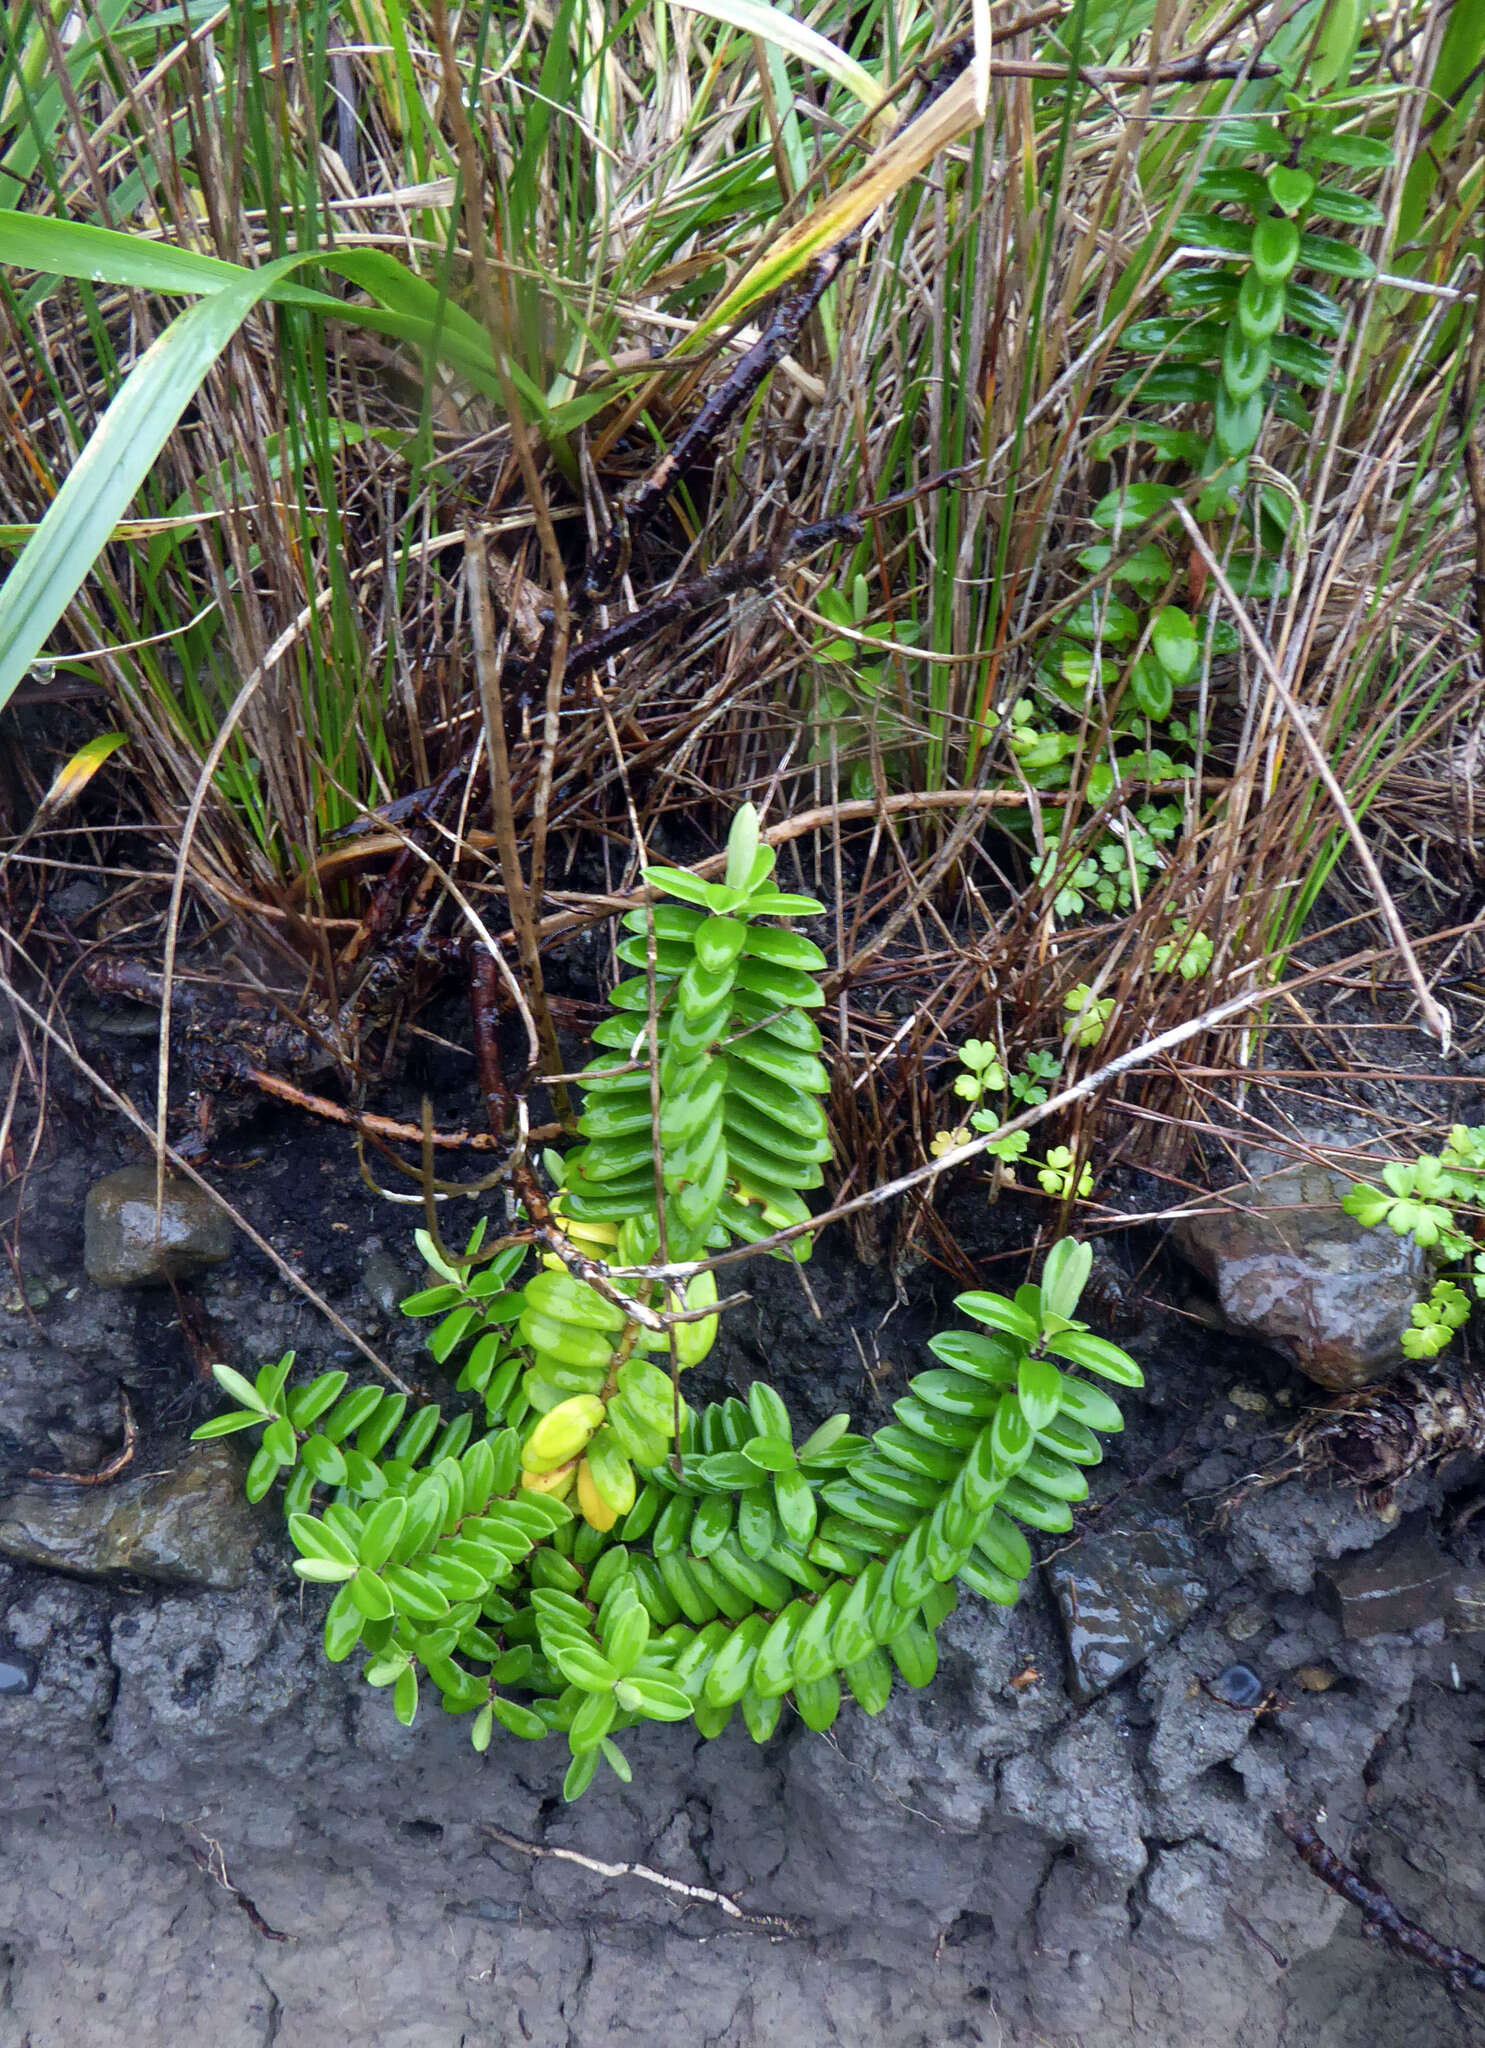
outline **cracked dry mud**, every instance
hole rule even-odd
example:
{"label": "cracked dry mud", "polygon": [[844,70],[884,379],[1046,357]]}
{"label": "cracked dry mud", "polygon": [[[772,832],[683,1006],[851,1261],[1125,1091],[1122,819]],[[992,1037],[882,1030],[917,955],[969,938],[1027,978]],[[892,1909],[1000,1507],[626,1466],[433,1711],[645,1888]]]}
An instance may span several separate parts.
{"label": "cracked dry mud", "polygon": [[[1346,1493],[1245,1481],[1277,1458],[1297,1383],[1281,1360],[1157,1316],[1129,1341],[1148,1367],[1151,1390],[1096,1480],[1094,1528],[1180,1523],[1199,1594],[1150,1654],[1082,1708],[1071,1704],[1055,1598],[1040,1576],[1009,1615],[968,1600],[944,1630],[941,1674],[927,1693],[899,1692],[876,1721],[848,1711],[827,1740],[793,1726],[760,1750],[739,1730],[710,1745],[660,1727],[627,1738],[636,1774],[562,1806],[558,1747],[498,1743],[479,1760],[462,1725],[426,1711],[408,1732],[351,1669],[326,1666],[317,1645],[322,1596],[299,1586],[270,1511],[240,1592],[0,1564],[0,1650],[33,1689],[0,1695],[0,2048],[136,2048],[141,2041],[207,2039],[217,2048],[457,2048],[845,2044],[852,2048],[1276,2048],[1449,2048],[1485,2038],[1485,2004],[1360,1939],[1357,1920],[1301,1867],[1269,1818],[1276,1806],[1326,1807],[1326,1835],[1442,1939],[1485,1948],[1484,1640],[1432,1621],[1410,1633],[1349,1641],[1316,1584],[1317,1566],[1376,1544],[1386,1528]],[[120,1157],[99,1158],[96,1136],[31,1182],[23,1237],[36,1286],[0,1320],[0,1489],[30,1465],[86,1467],[116,1447],[121,1383],[141,1416],[137,1475],[176,1468],[198,1408],[169,1293],[99,1294],[81,1273],[82,1192]],[[925,1300],[890,1317],[890,1289],[839,1246],[818,1253],[816,1291],[840,1320],[817,1324],[789,1274],[765,1266],[711,1377],[744,1384],[769,1360],[803,1411],[848,1407],[870,1422],[945,1309]],[[419,1333],[387,1312],[386,1262],[405,1258],[396,1222],[354,1183],[340,1141],[268,1121],[240,1148],[233,1195],[339,1308],[406,1365]],[[199,1307],[240,1364],[296,1344],[314,1365],[347,1362],[253,1252],[242,1247],[198,1284]],[[793,1926],[783,1935],[644,1882],[519,1852],[484,1832],[486,1822],[526,1841],[712,1888]],[[1206,1688],[1239,1660],[1280,1700],[1257,1715]],[[1416,1481],[1403,1507],[1437,1519],[1441,1493]],[[853,1323],[885,1362],[874,1387],[849,1332]]]}

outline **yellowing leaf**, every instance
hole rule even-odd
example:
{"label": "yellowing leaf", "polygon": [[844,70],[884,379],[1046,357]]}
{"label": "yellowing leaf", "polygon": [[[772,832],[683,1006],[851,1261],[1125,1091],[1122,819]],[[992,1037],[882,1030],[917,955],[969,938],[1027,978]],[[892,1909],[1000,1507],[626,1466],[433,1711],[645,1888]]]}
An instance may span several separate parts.
{"label": "yellowing leaf", "polygon": [[127,742],[127,734],[115,731],[96,736],[79,749],[59,770],[39,807],[35,823],[55,815],[76,799],[106,761]]}

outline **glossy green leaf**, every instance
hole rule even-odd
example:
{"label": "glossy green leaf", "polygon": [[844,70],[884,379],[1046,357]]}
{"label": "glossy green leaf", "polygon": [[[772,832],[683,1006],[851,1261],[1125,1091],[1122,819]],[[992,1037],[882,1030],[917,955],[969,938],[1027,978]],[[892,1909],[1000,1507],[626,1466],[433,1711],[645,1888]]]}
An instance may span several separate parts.
{"label": "glossy green leaf", "polygon": [[263,1399],[255,1386],[236,1370],[222,1363],[214,1363],[212,1367],[213,1377],[225,1392],[245,1409],[261,1419],[270,1419],[275,1413],[274,1407]]}
{"label": "glossy green leaf", "polygon": [[1234,399],[1224,385],[1217,390],[1214,413],[1214,438],[1221,453],[1230,460],[1246,455],[1255,445],[1261,430],[1265,407],[1265,394],[1260,390],[1243,399]]}
{"label": "glossy green leaf", "polygon": [[381,1574],[382,1582],[392,1595],[398,1610],[415,1620],[438,1620],[449,1612],[450,1602],[446,1596],[423,1570],[400,1564],[385,1567]]}
{"label": "glossy green leaf", "polygon": [[1149,370],[1137,369],[1126,372],[1116,380],[1114,389],[1117,396],[1136,396],[1142,403],[1153,405],[1205,404],[1211,401],[1216,385],[1215,373],[1209,369],[1192,366],[1166,366]]}
{"label": "glossy green leaf", "polygon": [[608,1691],[619,1674],[612,1663],[589,1644],[574,1644],[557,1650],[554,1659],[565,1678],[586,1692],[595,1693]]}
{"label": "glossy green leaf", "polygon": [[316,1435],[308,1438],[299,1448],[299,1457],[317,1481],[328,1486],[340,1486],[346,1478],[346,1461],[339,1448],[322,1435]]}
{"label": "glossy green leaf", "polygon": [[367,1620],[374,1621],[390,1618],[396,1610],[393,1595],[382,1579],[374,1572],[364,1566],[357,1570],[350,1582],[351,1597]]}
{"label": "glossy green leaf", "polygon": [[191,1441],[205,1441],[217,1439],[233,1434],[250,1427],[262,1427],[265,1418],[260,1411],[234,1410],[213,1418],[191,1431]]}
{"label": "glossy green leaf", "polygon": [[1288,216],[1297,215],[1307,207],[1315,191],[1316,182],[1311,173],[1285,165],[1274,165],[1267,174],[1267,190],[1274,203]]}
{"label": "glossy green leaf", "polygon": [[1162,720],[1169,716],[1173,705],[1173,687],[1169,676],[1151,653],[1140,656],[1133,665],[1129,678],[1129,695],[1138,710],[1148,719]]}
{"label": "glossy green leaf", "polygon": [[1336,221],[1348,225],[1370,227],[1383,225],[1387,216],[1374,201],[1363,196],[1329,187],[1319,187],[1313,195],[1310,210],[1312,216]]}
{"label": "glossy green leaf", "polygon": [[1267,342],[1282,325],[1290,288],[1281,282],[1265,282],[1255,267],[1245,273],[1237,299],[1237,330],[1252,347]]}
{"label": "glossy green leaf", "polygon": [[569,1731],[569,1746],[575,1756],[596,1748],[613,1725],[619,1710],[618,1703],[611,1689],[590,1691],[575,1713]]}
{"label": "glossy green leaf", "polygon": [[339,1584],[355,1578],[357,1567],[324,1557],[306,1556],[294,1561],[294,1569],[297,1575],[312,1583]]}
{"label": "glossy green leaf", "polygon": [[778,1471],[774,1483],[774,1507],[779,1523],[788,1539],[802,1548],[808,1545],[815,1533],[817,1514],[814,1494],[804,1474],[795,1468]]}
{"label": "glossy green leaf", "polygon": [[1029,1357],[1022,1362],[1018,1377],[1017,1390],[1021,1412],[1032,1431],[1041,1431],[1059,1414],[1061,1406],[1062,1376],[1055,1366],[1045,1359]]}
{"label": "glossy green leaf", "polygon": [[301,1431],[308,1430],[315,1421],[334,1406],[347,1384],[348,1374],[342,1370],[320,1376],[312,1382],[291,1392],[286,1403],[286,1412],[295,1429]]}
{"label": "glossy green leaf", "polygon": [[1134,483],[1109,493],[1095,505],[1090,516],[1095,525],[1118,536],[1121,530],[1142,524],[1159,514],[1180,494],[1174,487],[1147,483]]}
{"label": "glossy green leaf", "polygon": [[362,1428],[380,1407],[383,1398],[380,1390],[373,1386],[361,1386],[345,1392],[321,1421],[321,1433],[334,1443],[340,1444],[353,1432]]}
{"label": "glossy green leaf", "polygon": [[992,1328],[1033,1345],[1041,1334],[1037,1320],[1024,1309],[1001,1295],[971,1290],[956,1297],[953,1304],[959,1311]]}
{"label": "glossy green leaf", "polygon": [[678,1721],[690,1718],[693,1705],[688,1694],[670,1681],[654,1677],[636,1675],[621,1680],[615,1687],[615,1700],[625,1711],[639,1713],[649,1719],[663,1721]]}
{"label": "glossy green leaf", "polygon": [[395,1496],[384,1500],[366,1516],[357,1553],[362,1564],[377,1569],[386,1564],[401,1535],[407,1518],[408,1504],[405,1498]]}
{"label": "glossy green leaf", "polygon": [[1300,256],[1300,234],[1294,222],[1285,215],[1269,215],[1255,223],[1251,232],[1250,252],[1254,268],[1262,284],[1272,286],[1282,285],[1286,282]]}
{"label": "glossy green leaf", "polygon": [[749,1387],[747,1395],[747,1407],[755,1429],[760,1437],[777,1439],[792,1444],[792,1425],[787,1408],[779,1395],[763,1381],[754,1381]]}
{"label": "glossy green leaf", "polygon": [[1016,1472],[1030,1454],[1035,1442],[1034,1430],[1022,1410],[1018,1398],[1007,1396],[1003,1400],[992,1425],[992,1453],[997,1472],[1004,1477]]}
{"label": "glossy green leaf", "polygon": [[[1196,628],[1190,616],[1179,607],[1169,606],[1157,611],[1152,622],[1151,647],[1161,667],[1176,685],[1185,684],[1194,678],[1200,662],[1200,643]],[[1087,1251],[1091,1260],[1091,1247],[1081,1247]]]}
{"label": "glossy green leaf", "polygon": [[366,1618],[354,1599],[352,1585],[343,1585],[332,1601],[326,1615],[323,1636],[326,1657],[332,1663],[344,1661],[352,1652],[360,1640]]}
{"label": "glossy green leaf", "polygon": [[[1057,1355],[1118,1384],[1134,1388],[1143,1386],[1143,1374],[1137,1363],[1121,1348],[1090,1332],[1068,1330],[1049,1339],[1046,1347]],[[1085,1415],[1079,1419],[1091,1420]]]}
{"label": "glossy green leaf", "polygon": [[1229,398],[1235,401],[1245,400],[1261,389],[1268,375],[1271,358],[1270,348],[1266,342],[1249,340],[1241,321],[1234,323],[1228,332],[1222,358],[1221,373],[1222,384]]}
{"label": "glossy green leaf", "polygon": [[1198,213],[1181,216],[1175,224],[1175,234],[1181,243],[1241,256],[1249,253],[1252,232],[1246,223],[1210,213]]}
{"label": "glossy green leaf", "polygon": [[753,1438],[743,1446],[742,1455],[754,1467],[770,1473],[789,1473],[795,1469],[797,1460],[792,1443],[782,1435],[766,1435]]}
{"label": "glossy green leaf", "polygon": [[1391,144],[1379,137],[1355,133],[1339,133],[1321,126],[1312,131],[1306,138],[1305,153],[1312,160],[1360,168],[1383,169],[1395,162],[1395,152]]}
{"label": "glossy green leaf", "polygon": [[495,1719],[513,1735],[526,1740],[540,1740],[548,1731],[545,1724],[536,1713],[514,1701],[498,1696],[489,1703]]}
{"label": "glossy green leaf", "polygon": [[358,1547],[350,1542],[328,1523],[318,1518],[303,1514],[293,1514],[288,1517],[287,1526],[291,1540],[303,1558],[325,1560],[354,1569],[358,1562]]}
{"label": "glossy green leaf", "polygon": [[830,1417],[813,1431],[799,1448],[797,1455],[801,1465],[816,1461],[824,1461],[850,1431],[850,1417],[843,1412]]}
{"label": "glossy green leaf", "polygon": [[1376,266],[1370,257],[1352,244],[1313,234],[1305,234],[1300,237],[1299,261],[1310,269],[1352,280],[1366,281],[1375,275]]}
{"label": "glossy green leaf", "polygon": [[414,1667],[408,1666],[395,1683],[393,1697],[395,1716],[402,1726],[411,1726],[416,1717],[419,1701],[419,1690],[417,1673]]}
{"label": "glossy green leaf", "polygon": [[648,1614],[636,1598],[603,1632],[604,1657],[620,1677],[626,1677],[633,1672],[649,1641],[650,1625]]}

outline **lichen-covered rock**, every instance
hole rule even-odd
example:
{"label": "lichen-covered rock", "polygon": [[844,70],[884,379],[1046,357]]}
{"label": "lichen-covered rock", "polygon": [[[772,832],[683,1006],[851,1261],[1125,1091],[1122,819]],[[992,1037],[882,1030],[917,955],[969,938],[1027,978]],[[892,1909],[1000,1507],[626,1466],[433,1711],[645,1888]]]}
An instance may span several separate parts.
{"label": "lichen-covered rock", "polygon": [[92,1185],[86,1196],[84,1262],[88,1276],[95,1286],[115,1288],[153,1285],[183,1279],[228,1259],[233,1248],[231,1224],[217,1203],[189,1181],[167,1179],[156,1231],[156,1172],[149,1166],[123,1168]]}
{"label": "lichen-covered rock", "polygon": [[1366,1228],[1339,1208],[1351,1180],[1325,1167],[1307,1164],[1223,1192],[1219,1209],[1179,1220],[1171,1234],[1183,1254],[1213,1283],[1224,1320],[1233,1332],[1251,1334],[1284,1355],[1312,1379],[1333,1390],[1349,1390],[1387,1377],[1403,1364],[1400,1341],[1415,1301],[1428,1290],[1426,1256],[1413,1241],[1387,1230]]}

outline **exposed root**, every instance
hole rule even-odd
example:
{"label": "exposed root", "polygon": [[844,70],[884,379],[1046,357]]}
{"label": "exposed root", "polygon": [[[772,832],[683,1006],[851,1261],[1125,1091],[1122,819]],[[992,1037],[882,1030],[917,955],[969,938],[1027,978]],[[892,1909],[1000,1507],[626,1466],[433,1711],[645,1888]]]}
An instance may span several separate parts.
{"label": "exposed root", "polygon": [[1485,1991],[1485,1964],[1464,1950],[1441,1942],[1402,1916],[1385,1891],[1343,1862],[1320,1837],[1314,1827],[1286,1810],[1277,1815],[1278,1824],[1309,1868],[1324,1882],[1362,1912],[1365,1933],[1373,1939],[1381,1939],[1405,1955],[1444,1974],[1454,1990]]}
{"label": "exposed root", "polygon": [[1305,1474],[1332,1473],[1375,1496],[1385,1496],[1415,1471],[1456,1451],[1485,1454],[1485,1381],[1459,1366],[1445,1366],[1431,1373],[1404,1372],[1392,1381],[1348,1394],[1306,1418],[1290,1436]]}

